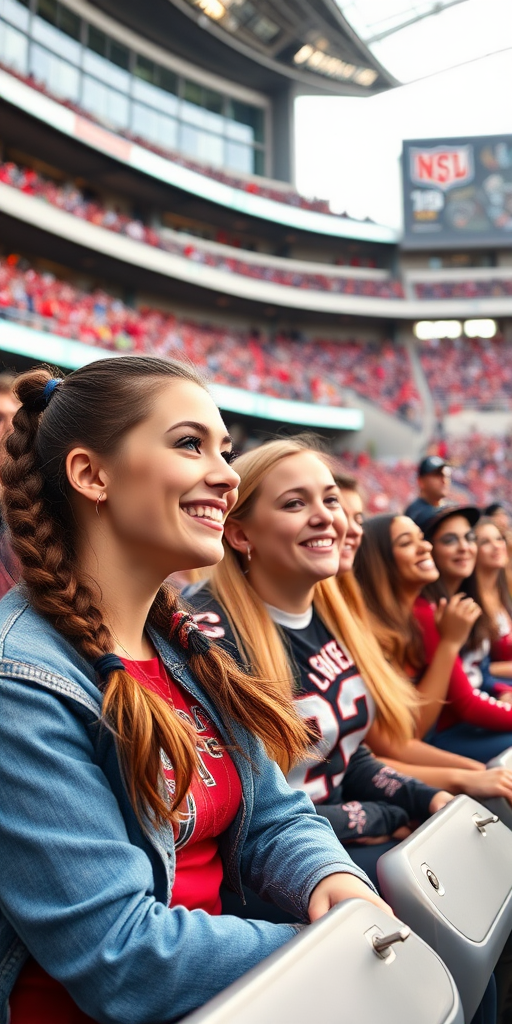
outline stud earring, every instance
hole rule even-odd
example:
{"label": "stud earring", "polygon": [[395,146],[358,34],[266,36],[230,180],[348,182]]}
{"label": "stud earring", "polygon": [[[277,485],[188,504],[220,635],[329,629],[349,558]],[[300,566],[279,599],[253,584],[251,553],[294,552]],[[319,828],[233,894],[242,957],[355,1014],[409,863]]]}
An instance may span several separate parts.
{"label": "stud earring", "polygon": [[96,503],[96,513],[99,517],[100,514],[99,509],[99,503],[103,501],[106,497],[106,496],[105,492],[100,492],[100,493],[97,498]]}

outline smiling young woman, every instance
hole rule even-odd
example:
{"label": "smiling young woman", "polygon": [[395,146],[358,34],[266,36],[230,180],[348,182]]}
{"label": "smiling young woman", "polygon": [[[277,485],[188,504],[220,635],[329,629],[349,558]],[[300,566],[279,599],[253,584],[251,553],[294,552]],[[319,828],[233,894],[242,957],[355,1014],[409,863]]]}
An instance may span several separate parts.
{"label": "smiling young woman", "polygon": [[301,438],[271,442],[235,460],[234,467],[240,476],[239,501],[226,520],[224,560],[215,567],[207,583],[186,592],[202,628],[222,641],[258,679],[271,680],[281,693],[292,693],[299,713],[312,728],[315,740],[305,763],[294,768],[287,777],[293,786],[304,789],[316,804],[319,813],[330,820],[340,840],[351,843],[352,857],[374,876],[376,860],[387,844],[406,835],[411,820],[425,817],[449,798],[398,773],[372,758],[363,741],[375,717],[389,736],[404,741],[411,735],[414,698],[408,686],[388,666],[361,616],[363,610],[349,597],[351,607],[338,587],[336,577],[347,534],[347,520],[341,507],[339,493],[326,458]]}
{"label": "smiling young woman", "polygon": [[385,906],[304,795],[286,786],[273,757],[288,771],[307,748],[307,732],[288,700],[271,685],[242,672],[224,651],[203,636],[163,582],[173,572],[216,563],[223,555],[223,520],[236,503],[238,476],[231,466],[231,443],[218,410],[199,377],[188,367],[150,357],[121,357],[90,364],[59,381],[43,368],[20,376],[15,389],[20,400],[3,472],[5,510],[25,582],[5,597],[0,610],[0,724],[2,813],[0,825],[0,989],[5,996],[0,1016],[15,1024],[121,1020],[127,1024],[174,1021],[202,1003],[293,936],[291,926],[219,916],[222,872],[239,894],[243,879],[260,893],[274,886],[281,910],[302,921],[315,920],[342,899],[358,896]]}
{"label": "smiling young woman", "polygon": [[[511,707],[473,689],[464,672],[459,655],[482,611],[474,600],[461,593],[441,598],[437,608],[421,596],[425,587],[435,583],[440,575],[432,559],[432,544],[413,520],[406,516],[380,515],[365,524],[364,538],[355,560],[355,572],[371,617],[374,631],[386,656],[395,667],[411,679],[422,698],[417,723],[417,738],[428,737],[428,742],[448,753],[475,760],[466,766],[478,772],[491,757],[512,745],[512,724]],[[494,795],[491,788],[496,781],[499,785],[499,795],[512,796],[512,773],[493,776],[488,771],[478,780],[469,780],[469,785],[477,788],[461,790],[475,795]],[[408,761],[402,749],[392,753],[388,742],[381,739],[376,747],[380,754]],[[469,779],[465,776],[454,783],[467,786]],[[506,785],[506,793],[500,788],[503,781]],[[450,768],[450,758],[444,762]]]}

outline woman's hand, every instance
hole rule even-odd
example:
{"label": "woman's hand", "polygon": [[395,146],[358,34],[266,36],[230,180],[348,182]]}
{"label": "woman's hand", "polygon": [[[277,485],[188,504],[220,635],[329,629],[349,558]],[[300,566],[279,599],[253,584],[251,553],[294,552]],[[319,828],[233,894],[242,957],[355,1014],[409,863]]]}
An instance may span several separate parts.
{"label": "woman's hand", "polygon": [[439,790],[432,799],[429,805],[429,813],[432,815],[442,808],[454,798],[452,794],[446,791]]}
{"label": "woman's hand", "polygon": [[465,644],[475,623],[482,613],[480,606],[472,599],[463,594],[456,594],[448,602],[445,598],[441,599],[435,614],[435,620],[441,639],[453,644],[459,649]]}
{"label": "woman's hand", "polygon": [[308,910],[310,922],[314,922],[324,916],[331,908],[347,899],[360,898],[373,904],[390,916],[394,917],[392,909],[361,880],[354,875],[347,872],[331,874],[324,878],[314,889],[310,898]]}
{"label": "woman's hand", "polygon": [[462,772],[460,791],[479,800],[491,797],[505,797],[512,805],[512,770],[497,767],[480,772]]}

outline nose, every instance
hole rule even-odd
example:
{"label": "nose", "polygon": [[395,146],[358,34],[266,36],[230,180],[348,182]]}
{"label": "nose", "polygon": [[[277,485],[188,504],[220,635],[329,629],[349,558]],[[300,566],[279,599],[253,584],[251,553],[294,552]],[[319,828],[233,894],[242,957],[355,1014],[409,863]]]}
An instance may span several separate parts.
{"label": "nose", "polygon": [[347,537],[358,538],[362,536],[363,532],[363,526],[351,517],[347,517]]}
{"label": "nose", "polygon": [[214,487],[223,493],[238,488],[240,481],[240,477],[233,467],[229,465],[223,457],[219,455],[206,477],[206,481],[209,486]]}
{"label": "nose", "polygon": [[428,541],[426,539],[422,539],[420,543],[420,550],[422,553],[429,554],[433,551],[433,545]]}

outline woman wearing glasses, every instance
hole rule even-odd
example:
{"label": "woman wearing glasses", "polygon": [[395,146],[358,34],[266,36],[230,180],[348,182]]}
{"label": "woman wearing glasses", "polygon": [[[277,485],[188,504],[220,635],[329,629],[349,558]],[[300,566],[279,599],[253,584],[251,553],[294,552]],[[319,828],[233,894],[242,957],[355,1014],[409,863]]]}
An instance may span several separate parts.
{"label": "woman wearing glasses", "polygon": [[[462,582],[471,572],[477,554],[473,531],[479,511],[468,507],[445,509],[425,518],[421,525],[406,516],[380,515],[366,524],[363,541],[356,557],[355,570],[373,619],[374,629],[389,660],[409,676],[423,698],[418,720],[418,737],[441,749],[485,763],[512,744],[512,707],[474,688],[465,673],[459,652],[466,644],[482,612],[474,600],[461,592]],[[431,588],[437,585],[437,606]]]}

